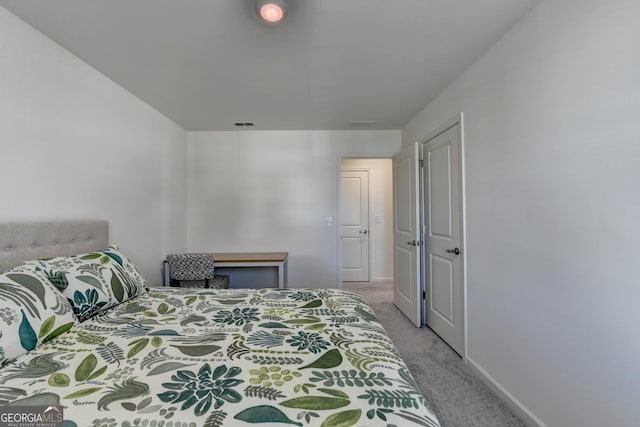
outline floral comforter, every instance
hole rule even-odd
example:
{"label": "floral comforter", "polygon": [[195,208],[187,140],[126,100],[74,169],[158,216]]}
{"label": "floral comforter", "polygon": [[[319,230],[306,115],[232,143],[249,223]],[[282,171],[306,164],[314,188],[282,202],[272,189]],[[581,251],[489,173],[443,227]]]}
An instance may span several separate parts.
{"label": "floral comforter", "polygon": [[68,332],[0,369],[0,405],[64,405],[65,425],[105,427],[124,426],[241,426],[246,425],[357,426],[439,426],[438,421],[422,396],[397,350],[364,300],[356,294],[337,290],[283,289],[235,290],[154,289],[74,327]]}

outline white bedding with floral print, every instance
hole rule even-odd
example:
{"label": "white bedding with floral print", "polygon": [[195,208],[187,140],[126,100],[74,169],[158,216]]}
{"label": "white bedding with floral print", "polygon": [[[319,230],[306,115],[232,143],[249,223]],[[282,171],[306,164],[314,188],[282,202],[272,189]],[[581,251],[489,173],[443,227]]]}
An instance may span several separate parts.
{"label": "white bedding with floral print", "polygon": [[368,305],[357,294],[336,290],[261,289],[257,290],[202,290],[156,288],[101,313],[0,368],[0,405],[63,405],[66,426],[240,426],[244,425],[357,426],[439,426],[438,421],[418,389],[401,357]]}

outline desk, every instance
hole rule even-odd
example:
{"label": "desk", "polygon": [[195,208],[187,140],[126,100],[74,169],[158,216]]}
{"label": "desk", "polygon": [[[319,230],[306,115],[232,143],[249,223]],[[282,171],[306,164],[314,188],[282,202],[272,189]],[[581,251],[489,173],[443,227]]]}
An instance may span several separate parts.
{"label": "desk", "polygon": [[267,267],[276,267],[278,271],[278,288],[286,288],[287,284],[287,268],[288,252],[248,252],[246,253],[214,253],[214,269],[219,268]]}
{"label": "desk", "polygon": [[[243,252],[241,253],[213,253],[214,263],[214,269],[239,268],[277,268],[278,288],[287,288],[287,268],[288,252]],[[169,270],[168,263],[165,262],[165,286],[168,286]]]}

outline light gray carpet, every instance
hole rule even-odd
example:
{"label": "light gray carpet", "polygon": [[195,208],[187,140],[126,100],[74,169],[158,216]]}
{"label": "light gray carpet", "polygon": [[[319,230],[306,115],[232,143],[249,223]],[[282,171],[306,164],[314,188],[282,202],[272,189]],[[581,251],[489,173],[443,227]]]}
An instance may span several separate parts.
{"label": "light gray carpet", "polygon": [[378,318],[399,350],[425,397],[438,417],[443,427],[477,427],[525,426],[501,400],[477,378],[470,368],[464,365],[462,359],[427,327],[417,328],[393,305],[393,284],[388,282],[365,283],[359,282],[344,282],[343,289],[360,293],[372,306]]}

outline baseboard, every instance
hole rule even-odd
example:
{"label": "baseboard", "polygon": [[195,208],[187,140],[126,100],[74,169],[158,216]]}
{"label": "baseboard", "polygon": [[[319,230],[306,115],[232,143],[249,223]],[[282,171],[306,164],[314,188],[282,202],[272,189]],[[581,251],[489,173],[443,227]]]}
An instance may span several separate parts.
{"label": "baseboard", "polygon": [[393,277],[387,277],[389,278],[382,277],[378,277],[376,278],[372,278],[371,277],[370,282],[386,282],[393,281]]}
{"label": "baseboard", "polygon": [[507,404],[522,421],[529,427],[548,427],[539,419],[527,408],[507,390],[482,368],[475,362],[471,358],[467,356],[467,364],[482,381]]}

